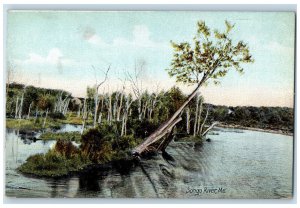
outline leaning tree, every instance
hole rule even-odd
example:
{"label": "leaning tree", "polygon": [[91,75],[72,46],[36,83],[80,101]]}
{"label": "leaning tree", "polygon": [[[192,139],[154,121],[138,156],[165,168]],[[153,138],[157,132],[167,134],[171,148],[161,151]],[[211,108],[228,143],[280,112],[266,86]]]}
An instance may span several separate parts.
{"label": "leaning tree", "polygon": [[249,48],[246,43],[242,41],[234,42],[230,36],[231,32],[234,27],[235,26],[227,21],[225,21],[226,30],[222,32],[216,29],[212,32],[210,28],[206,25],[204,21],[199,21],[197,24],[197,33],[193,40],[193,45],[187,42],[183,42],[178,44],[171,41],[172,46],[174,50],[173,57],[170,68],[166,69],[171,77],[176,77],[176,82],[191,85],[193,84],[197,86],[194,90],[172,116],[138,146],[133,151],[133,155],[140,155],[151,150],[164,150],[170,142],[170,137],[164,137],[171,132],[173,127],[180,121],[182,120],[181,116],[182,112],[189,103],[195,96],[201,87],[202,86],[210,81],[218,85],[220,79],[226,75],[229,70],[235,70],[240,73],[243,73],[242,63],[250,63],[254,61],[249,51]]}

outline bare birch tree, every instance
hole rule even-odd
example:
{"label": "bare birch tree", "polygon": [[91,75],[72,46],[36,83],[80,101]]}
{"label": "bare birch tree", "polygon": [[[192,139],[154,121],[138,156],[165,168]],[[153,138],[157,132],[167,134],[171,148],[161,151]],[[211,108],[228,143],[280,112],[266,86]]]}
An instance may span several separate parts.
{"label": "bare birch tree", "polygon": [[142,112],[143,114],[142,105],[142,96],[143,86],[141,78],[143,72],[145,71],[146,63],[144,60],[141,60],[137,63],[135,63],[134,72],[133,74],[127,72],[128,81],[129,80],[131,84],[132,90],[138,102],[138,119],[141,120],[142,120]]}
{"label": "bare birch tree", "polygon": [[110,64],[109,66],[105,72],[103,72],[104,74],[104,78],[99,84],[98,82],[96,74],[96,70],[94,66],[92,66],[93,69],[95,73],[96,84],[95,85],[94,103],[94,123],[94,127],[96,127],[97,121],[97,114],[99,102],[98,103],[99,95],[99,89],[106,81],[108,77],[108,74],[110,70]]}

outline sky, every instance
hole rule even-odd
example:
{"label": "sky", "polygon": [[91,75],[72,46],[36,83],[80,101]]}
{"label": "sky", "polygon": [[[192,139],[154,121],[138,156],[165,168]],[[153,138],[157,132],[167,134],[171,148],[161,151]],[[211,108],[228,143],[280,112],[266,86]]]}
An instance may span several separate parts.
{"label": "sky", "polygon": [[[170,78],[166,70],[170,66],[173,51],[169,41],[180,42],[187,41],[191,43],[196,32],[196,21],[203,20],[212,29],[225,29],[225,20],[235,24],[231,37],[235,43],[241,39],[248,44],[255,63],[242,65],[245,73],[241,75],[232,70],[221,81],[220,85],[209,84],[200,90],[206,102],[219,105],[238,106],[282,106],[293,107],[294,85],[294,59],[295,17],[293,12],[251,12],[176,12],[172,11],[158,12],[92,12],[50,11],[10,11],[7,20],[6,56],[7,60],[6,66],[14,70],[13,81],[21,82],[27,85],[67,90],[74,96],[84,97],[86,93],[86,87],[102,81],[106,70],[110,66],[107,82],[101,86],[100,92],[106,92],[121,89],[126,72],[133,73],[135,64],[144,61],[146,64],[141,77],[144,89],[155,91],[158,85],[160,89],[168,89],[175,85],[179,86],[186,95],[193,90],[195,86],[186,86],[175,82],[175,78]],[[130,87],[127,83],[126,90],[130,91]]]}

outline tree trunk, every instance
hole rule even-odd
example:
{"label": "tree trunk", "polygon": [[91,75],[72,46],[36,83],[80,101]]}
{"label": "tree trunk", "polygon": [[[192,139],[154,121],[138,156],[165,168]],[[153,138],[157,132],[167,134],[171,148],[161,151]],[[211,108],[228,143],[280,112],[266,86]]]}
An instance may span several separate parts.
{"label": "tree trunk", "polygon": [[156,141],[161,138],[162,138],[162,135],[165,135],[167,130],[171,128],[175,121],[179,122],[182,119],[178,117],[186,106],[188,105],[190,101],[194,98],[202,84],[204,83],[206,79],[204,77],[194,90],[189,96],[186,100],[181,106],[173,115],[172,117],[165,122],[155,131],[148,137],[146,138],[144,142],[135,148],[132,152],[133,155],[141,155],[142,152],[146,150],[148,146],[149,146],[154,142],[152,141]]}
{"label": "tree trunk", "polygon": [[97,90],[94,96],[94,102],[95,106],[94,113],[94,121],[93,124],[95,128],[96,126],[97,117],[98,105],[98,93]]}
{"label": "tree trunk", "polygon": [[122,121],[121,136],[126,135],[127,131],[127,125],[128,115],[130,111],[130,107],[133,101],[130,101],[130,99],[128,96],[126,103],[126,110],[125,108],[123,116]]}
{"label": "tree trunk", "polygon": [[35,122],[37,118],[38,109],[36,106],[35,117]]}
{"label": "tree trunk", "polygon": [[199,130],[200,132],[201,118],[202,110],[203,106],[203,102],[201,98],[200,101],[200,108],[198,116],[197,132],[197,135],[200,135]]}
{"label": "tree trunk", "polygon": [[199,103],[199,96],[197,96],[196,103],[196,109],[195,116],[194,125],[194,129],[193,136],[196,136],[196,132],[197,128],[196,130],[197,126],[198,117]]}
{"label": "tree trunk", "polygon": [[123,100],[123,92],[121,92],[120,103],[117,114],[117,121],[120,121],[121,112]]}
{"label": "tree trunk", "polygon": [[27,118],[28,120],[30,117],[30,113],[32,104],[31,102],[29,108]]}
{"label": "tree trunk", "polygon": [[45,128],[46,121],[48,114],[48,108],[46,112],[46,113],[43,124],[43,128]]}
{"label": "tree trunk", "polygon": [[18,116],[18,112],[19,108],[18,110],[19,101],[18,103],[19,98],[18,96],[16,102],[15,115],[15,120]]}
{"label": "tree trunk", "polygon": [[190,132],[190,109],[188,108],[186,108],[186,127],[187,133],[189,136]]}
{"label": "tree trunk", "polygon": [[77,116],[79,119],[80,115],[80,110],[81,112],[80,107],[80,105],[78,105],[78,109]]}
{"label": "tree trunk", "polygon": [[199,131],[199,133],[201,136],[203,132],[203,128],[206,122],[208,115],[209,111],[208,107],[207,109],[206,116],[205,117]]}
{"label": "tree trunk", "polygon": [[82,117],[83,121],[82,122],[82,126],[81,135],[82,135],[84,131],[85,125],[87,114],[86,110],[87,111],[86,103],[86,99],[85,97],[83,106],[82,110],[83,112],[82,113]]}
{"label": "tree trunk", "polygon": [[[24,94],[25,92],[22,93],[22,94],[20,106],[19,111],[19,119],[23,118],[22,117],[22,111],[24,98]],[[24,89],[24,91],[25,91],[25,90]]]}
{"label": "tree trunk", "polygon": [[101,105],[98,119],[98,123],[101,124],[102,120],[102,114],[104,102],[104,98],[102,96],[101,101]]}
{"label": "tree trunk", "polygon": [[[133,153],[135,156],[136,154],[140,155],[145,151],[147,151],[149,147],[160,139],[168,133],[170,133],[171,132],[173,127],[180,121],[183,119],[180,117],[173,121],[172,121],[168,127],[169,128],[165,128],[158,136],[151,140],[147,139],[140,145],[137,147]],[[165,143],[169,144],[171,141],[171,140],[169,141],[163,140],[161,144]],[[161,147],[166,145],[160,145]],[[156,149],[159,150],[161,149]]]}
{"label": "tree trunk", "polygon": [[112,122],[112,95],[109,95],[109,113],[108,111],[109,115],[109,120],[108,121],[110,126]]}
{"label": "tree trunk", "polygon": [[141,98],[138,98],[138,110],[139,118],[140,122],[142,119],[142,108],[141,110],[142,106]]}
{"label": "tree trunk", "polygon": [[144,105],[142,109],[142,118],[145,119],[146,118],[146,114],[148,105],[148,101],[145,101]]}

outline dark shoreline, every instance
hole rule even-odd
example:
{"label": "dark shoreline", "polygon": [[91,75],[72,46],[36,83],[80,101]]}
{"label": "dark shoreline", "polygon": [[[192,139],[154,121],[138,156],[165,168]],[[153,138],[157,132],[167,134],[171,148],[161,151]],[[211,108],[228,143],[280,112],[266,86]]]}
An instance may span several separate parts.
{"label": "dark shoreline", "polygon": [[239,125],[233,124],[229,124],[219,123],[221,124],[217,124],[216,127],[229,128],[235,129],[248,130],[263,132],[270,133],[285,135],[289,136],[293,136],[294,134],[293,132],[289,132],[280,130],[269,129],[265,129],[252,127],[247,127]]}

